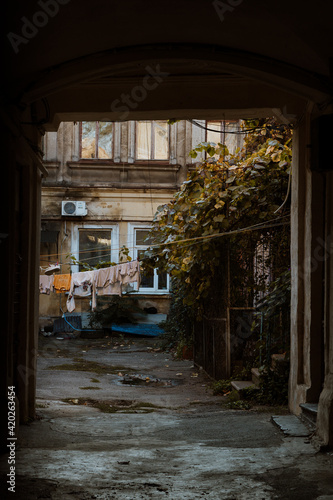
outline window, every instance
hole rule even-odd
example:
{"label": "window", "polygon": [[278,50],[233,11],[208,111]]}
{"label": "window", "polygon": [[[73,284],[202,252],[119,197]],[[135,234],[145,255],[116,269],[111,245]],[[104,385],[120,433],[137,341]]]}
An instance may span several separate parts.
{"label": "window", "polygon": [[58,260],[58,241],[59,231],[42,230],[41,233],[40,248],[41,266],[47,267],[49,263],[50,264],[55,264]]}
{"label": "window", "polygon": [[206,142],[212,142],[216,144],[220,143],[226,145],[230,154],[235,154],[236,150],[240,145],[240,135],[236,133],[239,131],[239,121],[207,121],[206,126],[209,130],[206,131]]}
{"label": "window", "polygon": [[111,159],[113,155],[113,122],[82,122],[80,132],[81,140],[80,144],[81,148],[80,154],[81,158],[106,159]]}
{"label": "window", "polygon": [[[148,273],[141,273],[141,284],[139,292],[144,293],[169,293],[169,275],[166,273],[159,273],[157,269],[155,269]],[[129,224],[129,247],[132,247],[134,259],[142,259],[146,250],[151,242],[145,238],[147,238],[149,231],[149,226],[145,226],[135,227],[131,224]]]}
{"label": "window", "polygon": [[[110,226],[84,225],[83,227],[75,226],[72,241],[72,254],[78,261],[89,264],[92,267],[103,261],[109,262],[110,261],[117,263],[118,261],[118,226]],[[74,272],[83,271],[84,269],[82,265],[75,265],[72,270]]]}
{"label": "window", "polygon": [[223,122],[219,121],[206,121],[206,126],[209,130],[206,131],[206,138],[207,142],[222,143],[223,145],[224,139],[224,131]]}
{"label": "window", "polygon": [[[83,262],[87,262],[91,266],[96,266],[99,262],[104,261],[109,261],[111,257],[111,232],[102,230],[91,230],[84,229],[79,231],[79,253],[80,255],[79,260]],[[82,271],[82,266],[80,266],[80,271]]]}
{"label": "window", "polygon": [[138,121],[136,124],[136,160],[169,160],[169,126],[167,121]]}

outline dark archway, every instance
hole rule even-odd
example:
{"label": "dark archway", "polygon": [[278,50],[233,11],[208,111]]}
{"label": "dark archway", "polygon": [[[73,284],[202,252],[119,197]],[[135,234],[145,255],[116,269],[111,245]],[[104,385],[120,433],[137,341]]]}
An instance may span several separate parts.
{"label": "dark archway", "polygon": [[[316,232],[313,221],[319,196],[309,154],[311,119],[332,111],[332,85],[329,66],[333,50],[329,34],[333,7],[322,1],[313,6],[312,2],[279,2],[279,6],[268,6],[261,0],[251,3],[229,0],[223,10],[220,2],[170,2],[167,12],[160,12],[154,1],[140,5],[134,0],[122,5],[111,5],[99,0],[93,2],[50,1],[9,3],[3,32],[5,40],[5,78],[1,81],[4,149],[6,172],[3,185],[11,200],[2,207],[3,216],[1,255],[3,262],[8,262],[5,279],[6,295],[3,301],[7,336],[2,338],[2,401],[7,399],[7,387],[17,383],[20,420],[34,416],[35,374],[38,299],[37,292],[41,176],[46,175],[39,149],[43,129],[56,130],[61,121],[89,119],[119,119],[126,112],[126,119],[152,118],[253,117],[277,114],[282,121],[291,121],[299,125],[295,140],[293,199],[293,306],[295,314],[292,320],[294,367],[290,385],[292,410],[297,413],[311,386],[311,373],[317,366],[311,362],[311,347],[321,312],[312,314],[312,302],[316,294],[318,279],[311,267],[311,257],[316,248]],[[319,412],[319,436],[326,444],[332,440],[331,408],[333,396],[332,351],[329,347],[333,333],[327,318],[325,329],[327,351],[325,355],[325,387]],[[160,84],[142,100],[126,102],[122,96],[131,95],[134,87],[143,86],[148,77]],[[330,316],[329,285],[330,280],[329,255],[325,261],[326,268],[325,317]],[[330,235],[330,216],[323,214],[319,222],[326,225],[326,237]],[[330,215],[331,196],[328,190],[326,200]],[[3,429],[7,414],[2,414]]]}

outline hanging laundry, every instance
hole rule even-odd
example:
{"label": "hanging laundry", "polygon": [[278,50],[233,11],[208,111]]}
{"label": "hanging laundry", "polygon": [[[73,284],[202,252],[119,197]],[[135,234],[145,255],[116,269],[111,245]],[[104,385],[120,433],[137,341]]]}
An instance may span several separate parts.
{"label": "hanging laundry", "polygon": [[117,295],[121,296],[122,292],[121,283],[117,281],[117,270],[118,266],[112,266],[108,268],[102,268],[95,271],[95,282],[97,295],[101,296],[104,295]]}
{"label": "hanging laundry", "polygon": [[113,284],[116,282],[117,278],[116,273],[116,268],[119,266],[113,266],[106,268],[102,268],[95,271],[95,283],[96,287],[102,287],[108,284]]}
{"label": "hanging laundry", "polygon": [[71,275],[69,274],[63,274],[59,275],[54,275],[54,289],[57,293],[61,293],[66,292],[70,290],[71,280]]}
{"label": "hanging laundry", "polygon": [[69,293],[66,304],[68,312],[73,312],[75,308],[75,301],[74,296],[87,296],[92,295],[92,309],[94,310],[96,306],[96,296],[95,279],[95,275],[96,271],[86,271],[84,272],[73,273],[71,277],[71,281],[70,286]]}
{"label": "hanging laundry", "polygon": [[137,282],[137,290],[139,289],[141,281],[140,270],[140,265],[139,261],[133,261],[106,268],[102,268],[97,270],[82,272],[72,274],[67,302],[67,308],[68,312],[73,312],[75,308],[75,296],[85,297],[92,294],[92,310],[96,309],[96,295],[122,295],[122,286],[129,283]]}
{"label": "hanging laundry", "polygon": [[40,275],[39,280],[39,290],[41,294],[48,294],[48,296],[52,290],[53,292],[53,289],[54,275]]}
{"label": "hanging laundry", "polygon": [[137,290],[139,290],[140,285],[141,281],[140,268],[140,262],[136,260],[136,261],[127,262],[118,266],[118,272],[117,277],[119,282],[120,281],[122,285],[137,282]]}
{"label": "hanging laundry", "polygon": [[109,284],[103,287],[98,287],[96,290],[98,296],[107,296],[116,295],[121,296],[122,294],[122,288],[121,283],[117,282],[113,284]]}
{"label": "hanging laundry", "polygon": [[88,284],[82,284],[84,285],[76,286],[75,285],[74,292],[74,296],[77,297],[86,297],[91,295],[92,291],[92,285]]}

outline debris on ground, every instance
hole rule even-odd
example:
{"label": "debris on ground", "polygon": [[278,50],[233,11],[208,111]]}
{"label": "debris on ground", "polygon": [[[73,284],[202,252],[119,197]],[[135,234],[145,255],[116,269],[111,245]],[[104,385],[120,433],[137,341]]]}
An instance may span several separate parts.
{"label": "debris on ground", "polygon": [[143,374],[125,374],[122,378],[121,382],[124,384],[134,385],[141,384],[147,385],[146,384],[157,386],[170,386],[175,385],[175,381],[174,381],[170,379],[165,380]]}

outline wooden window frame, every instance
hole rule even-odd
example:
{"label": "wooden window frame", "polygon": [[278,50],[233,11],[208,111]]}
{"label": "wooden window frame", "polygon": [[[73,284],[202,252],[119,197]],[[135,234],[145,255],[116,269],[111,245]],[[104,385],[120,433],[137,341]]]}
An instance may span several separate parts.
{"label": "wooden window frame", "polygon": [[[136,120],[135,123],[135,143],[134,147],[135,157],[135,162],[137,163],[151,161],[158,162],[169,163],[170,157],[170,126],[167,122],[167,120]],[[139,122],[151,123],[151,149],[150,153],[152,157],[145,159],[141,159],[137,158],[137,127]],[[161,159],[155,158],[153,154],[155,151],[155,136],[154,132],[155,128],[155,122],[164,122],[167,124],[168,140],[168,159]]]}
{"label": "wooden window frame", "polygon": [[[82,155],[82,122],[79,123],[79,154],[80,160],[84,160],[82,161],[88,160],[93,161],[91,160],[106,161],[112,161],[114,156],[114,126],[113,124],[112,131],[112,138],[111,142],[112,146],[112,153],[111,158],[99,158],[98,155],[99,133],[99,127],[100,121],[94,121],[95,125],[95,157],[93,158],[83,158]],[[101,122],[104,123],[106,122]]]}
{"label": "wooden window frame", "polygon": [[[206,120],[205,124],[206,126],[206,128],[210,128],[209,125],[210,124],[218,123],[221,124],[221,131],[215,131],[220,133],[220,140],[219,142],[223,143],[222,140],[226,133],[225,126],[223,128],[223,124],[225,124],[225,121],[223,120]],[[207,136],[210,131],[206,130],[206,138],[205,136],[206,142],[208,142]]]}
{"label": "wooden window frame", "polygon": [[[138,256],[138,250],[146,250],[149,246],[149,244],[139,245],[136,244],[136,230],[147,230],[151,229],[151,224],[137,223],[128,223],[128,246],[132,259],[136,260]],[[149,288],[140,287],[138,293],[144,295],[169,295],[170,291],[170,276],[167,272],[167,287],[162,289],[158,289],[158,276],[157,269],[154,269],[153,287]]]}
{"label": "wooden window frame", "polygon": [[[110,231],[111,239],[110,260],[114,262],[118,262],[119,256],[119,226],[116,224],[102,224],[84,223],[82,224],[74,224],[71,241],[71,253],[77,261],[80,261],[80,246],[79,235],[80,231],[87,231],[91,230],[102,231]],[[74,274],[74,272],[79,272],[79,264],[71,265],[71,270]]]}

